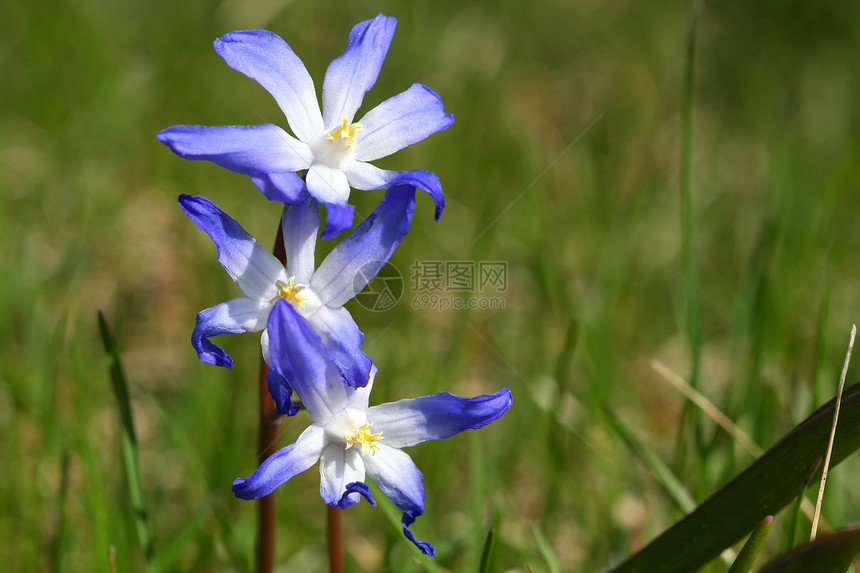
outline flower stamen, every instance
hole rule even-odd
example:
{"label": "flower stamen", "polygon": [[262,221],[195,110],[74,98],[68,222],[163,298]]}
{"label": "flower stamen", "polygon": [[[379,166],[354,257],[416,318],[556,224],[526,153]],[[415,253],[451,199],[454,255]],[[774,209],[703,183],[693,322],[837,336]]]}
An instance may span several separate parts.
{"label": "flower stamen", "polygon": [[350,124],[346,115],[342,113],[341,118],[341,127],[331,132],[328,136],[328,141],[333,142],[339,138],[346,140],[347,146],[351,149],[355,149],[357,145],[354,137],[357,132],[363,129],[363,125],[359,123],[354,123]]}
{"label": "flower stamen", "polygon": [[372,423],[366,423],[346,436],[346,449],[350,448],[357,443],[361,445],[362,451],[362,455],[367,455],[368,452],[374,453],[380,449],[375,442],[382,439],[382,432],[371,434],[370,430]]}
{"label": "flower stamen", "polygon": [[307,286],[305,285],[295,283],[295,277],[290,277],[287,284],[280,280],[276,280],[276,286],[278,290],[278,294],[269,302],[274,302],[282,298],[295,305],[299,305],[303,310],[305,307],[305,297],[298,294],[301,291]]}

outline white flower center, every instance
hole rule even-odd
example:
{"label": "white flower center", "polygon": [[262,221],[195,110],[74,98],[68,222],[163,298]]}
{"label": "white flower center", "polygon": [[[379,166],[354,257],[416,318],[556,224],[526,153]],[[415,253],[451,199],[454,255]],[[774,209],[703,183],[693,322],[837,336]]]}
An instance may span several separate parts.
{"label": "white flower center", "polygon": [[278,290],[277,295],[269,302],[275,302],[279,299],[283,298],[298,308],[305,309],[305,297],[298,293],[306,288],[306,285],[298,284],[295,283],[295,277],[293,276],[288,279],[288,284],[278,279],[276,282],[276,286]]}
{"label": "white flower center", "polygon": [[326,426],[326,431],[328,438],[331,442],[338,442],[345,445],[345,449],[349,449],[355,445],[361,446],[361,455],[373,454],[381,448],[375,443],[382,439],[382,432],[371,433],[372,423],[367,421],[364,411],[348,408],[335,416]]}
{"label": "white flower center", "polygon": [[359,122],[350,124],[346,115],[341,115],[341,124],[319,135],[310,142],[310,147],[316,161],[323,164],[336,169],[341,169],[354,159],[356,147],[355,134],[364,128]]}

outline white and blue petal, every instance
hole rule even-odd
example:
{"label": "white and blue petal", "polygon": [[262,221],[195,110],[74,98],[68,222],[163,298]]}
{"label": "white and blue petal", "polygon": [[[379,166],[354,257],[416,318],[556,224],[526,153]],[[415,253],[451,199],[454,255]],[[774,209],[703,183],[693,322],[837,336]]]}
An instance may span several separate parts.
{"label": "white and blue petal", "polygon": [[463,431],[479,429],[501,417],[512,405],[512,396],[509,388],[503,388],[497,392],[472,398],[464,398],[446,392],[412,399],[407,399],[371,407],[367,411],[368,420],[372,422],[375,431],[381,431],[387,445],[398,448],[411,446],[425,441],[443,439]]}
{"label": "white and blue petal", "polygon": [[322,203],[331,204],[346,204],[348,200],[350,192],[350,187],[346,176],[343,171],[321,163],[314,163],[309,169],[306,178],[306,184],[310,195]]}
{"label": "white and blue petal", "polygon": [[367,384],[372,366],[372,360],[360,349],[365,337],[348,311],[343,306],[334,308],[323,305],[307,318],[313,328],[321,337],[330,357],[334,361],[347,385],[353,387],[360,387]]}
{"label": "white and blue petal", "polygon": [[399,449],[390,447],[383,441],[378,443],[379,449],[373,454],[363,456],[366,472],[380,487],[385,494],[404,512],[402,517],[403,531],[406,537],[416,545],[422,552],[431,556],[435,556],[435,547],[430,543],[417,540],[412,533],[409,528],[423,512],[425,499],[423,483],[423,476],[409,455]]}
{"label": "white and blue petal", "polygon": [[160,132],[157,138],[179,156],[191,160],[207,160],[238,173],[253,175],[282,172],[294,172],[308,167],[313,160],[313,155],[308,145],[294,138],[278,126],[271,124],[248,126],[227,126],[219,127],[188,125],[179,125],[170,127]]}
{"label": "white and blue petal", "polygon": [[445,206],[444,196],[438,176],[429,171],[420,169],[408,171],[391,171],[380,169],[366,162],[354,161],[347,166],[344,170],[350,185],[360,190],[369,190],[385,188],[400,184],[409,185],[422,189],[429,193],[436,204],[435,215],[436,220],[440,219]]}
{"label": "white and blue petal", "polygon": [[362,290],[388,260],[409,230],[415,205],[415,187],[403,185],[393,187],[388,191],[377,209],[331,252],[321,264],[311,281],[310,285],[318,295],[323,303],[329,306],[341,306]]}
{"label": "white and blue petal", "polygon": [[454,121],[453,115],[445,113],[443,104],[438,94],[425,85],[413,84],[409,89],[383,102],[365,115],[358,121],[364,128],[355,135],[356,147],[355,159],[359,161],[372,161],[392,154],[407,146],[420,141],[437,132],[447,129]]}
{"label": "white and blue petal", "polygon": [[300,202],[306,199],[309,195],[306,188],[305,181],[296,173],[291,172],[287,173],[273,173],[253,175],[251,177],[253,183],[270,201],[279,201],[287,204]]}
{"label": "white and blue petal", "polygon": [[232,368],[232,358],[221,348],[211,342],[209,338],[217,335],[259,331],[265,329],[271,303],[247,297],[239,297],[209,308],[198,313],[196,325],[192,334],[192,345],[197,351],[200,360],[214,365]]}
{"label": "white and blue petal", "polygon": [[310,198],[298,204],[286,204],[282,216],[281,225],[286,254],[287,268],[287,273],[294,278],[297,283],[308,284],[315,270],[315,248],[317,235],[320,225],[320,219],[318,203]]}
{"label": "white and blue petal", "polygon": [[292,477],[310,468],[321,456],[325,441],[323,428],[312,424],[301,434],[295,443],[280,450],[265,460],[255,472],[249,478],[239,478],[234,481],[232,489],[237,497],[248,500],[261,498],[269,494]]}
{"label": "white and blue petal", "polygon": [[215,49],[224,59],[230,67],[257,81],[273,96],[284,113],[293,132],[300,140],[307,142],[325,129],[315,91],[313,81],[303,63],[283,39],[270,31],[262,30],[248,30],[228,33],[214,42]]}
{"label": "white and blue petal", "polygon": [[288,278],[282,264],[268,250],[263,247],[235,221],[209,200],[199,196],[181,195],[178,202],[195,224],[210,236],[217,248],[219,262],[247,296],[257,299],[269,301],[277,295],[276,281],[280,280],[285,282]]}
{"label": "white and blue petal", "polygon": [[396,19],[380,14],[372,20],[362,22],[353,27],[346,51],[329,65],[323,84],[322,97],[325,129],[331,128],[340,121],[343,114],[351,121],[362,102],[364,95],[374,85],[388,51],[396,26]]}
{"label": "white and blue petal", "polygon": [[347,407],[364,411],[368,409],[369,398],[373,385],[374,380],[378,370],[376,366],[372,365],[366,384],[359,387],[347,389],[348,399],[348,405]]}
{"label": "white and blue petal", "polygon": [[306,407],[315,423],[323,425],[344,408],[347,402],[346,389],[342,381],[340,372],[325,348],[319,335],[314,331],[309,322],[298,314],[291,304],[283,299],[276,302],[269,316],[268,323],[270,366],[283,377],[298,394],[304,407]]}
{"label": "white and blue petal", "polygon": [[336,506],[343,509],[360,501],[360,494],[354,491],[348,493],[347,486],[356,482],[363,482],[365,478],[365,468],[359,448],[344,449],[343,443],[334,442],[326,446],[320,459],[320,471],[321,479],[320,494],[326,504]]}

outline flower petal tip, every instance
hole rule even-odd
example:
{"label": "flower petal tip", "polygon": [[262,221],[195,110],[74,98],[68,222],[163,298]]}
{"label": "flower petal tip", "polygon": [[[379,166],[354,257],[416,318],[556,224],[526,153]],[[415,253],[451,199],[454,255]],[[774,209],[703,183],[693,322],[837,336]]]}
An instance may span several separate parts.
{"label": "flower petal tip", "polygon": [[[367,484],[359,481],[359,482],[348,483],[343,494],[337,505],[340,509],[344,509],[359,502],[362,496],[366,499],[371,506],[375,507],[376,503]],[[350,495],[355,493],[359,493],[361,497],[354,498]]]}

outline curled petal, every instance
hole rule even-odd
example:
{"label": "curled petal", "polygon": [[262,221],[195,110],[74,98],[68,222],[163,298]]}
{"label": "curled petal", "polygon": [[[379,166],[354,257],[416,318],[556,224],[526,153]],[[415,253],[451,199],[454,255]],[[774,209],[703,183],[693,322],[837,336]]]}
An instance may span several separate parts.
{"label": "curled petal", "polygon": [[430,88],[421,84],[415,84],[407,90],[383,102],[358,121],[364,128],[356,134],[355,140],[357,145],[355,159],[359,161],[372,161],[392,154],[407,146],[422,140],[435,132],[447,129],[454,121],[453,115],[445,113],[441,98]]}
{"label": "curled petal", "polygon": [[280,450],[266,459],[254,473],[249,478],[239,478],[234,481],[232,489],[236,497],[248,500],[261,498],[269,494],[292,477],[308,469],[320,458],[324,443],[324,429],[313,424],[301,434],[295,443]]}
{"label": "curled petal", "polygon": [[219,262],[248,297],[269,301],[277,294],[276,281],[287,281],[285,269],[281,263],[252,237],[235,221],[209,200],[200,196],[181,195],[178,201],[190,219],[202,230],[207,233],[217,246]]}
{"label": "curled petal", "polygon": [[229,66],[260,83],[275,99],[284,113],[291,128],[299,139],[306,142],[324,130],[322,119],[312,79],[303,63],[283,39],[270,31],[262,30],[248,30],[228,33],[214,42],[216,53],[222,56]]}
{"label": "curled petal", "polygon": [[320,224],[320,219],[318,203],[314,199],[309,198],[299,204],[285,204],[281,223],[286,255],[288,275],[295,277],[295,282],[308,285],[314,272],[315,266],[315,251],[316,239]]}
{"label": "curled petal", "polygon": [[380,14],[372,20],[362,22],[353,27],[346,51],[329,65],[323,84],[324,127],[329,128],[340,121],[343,114],[351,121],[360,106],[365,94],[375,83],[393,37],[397,19]]}
{"label": "curled petal", "polygon": [[376,507],[376,502],[367,484],[363,482],[354,482],[346,485],[345,491],[337,506],[342,509],[353,503],[347,501],[349,498],[350,494],[357,493],[365,498],[371,506]]}
{"label": "curled petal", "polygon": [[433,395],[383,404],[369,408],[367,412],[368,420],[372,422],[375,430],[382,431],[387,445],[398,448],[411,446],[429,440],[444,439],[465,430],[478,429],[498,419],[509,409],[512,403],[512,396],[509,388],[504,388],[493,394],[484,395],[472,398],[464,398],[445,392]]}
{"label": "curled petal", "polygon": [[404,535],[417,546],[422,552],[431,556],[435,556],[435,547],[430,543],[416,539],[409,528],[423,512],[424,498],[423,476],[409,455],[399,449],[390,447],[383,442],[379,442],[379,449],[374,454],[363,456],[367,474],[377,483],[385,494],[404,512],[402,518]]}
{"label": "curled petal", "polygon": [[346,390],[337,367],[330,357],[319,336],[313,329],[308,321],[299,315],[289,302],[281,298],[276,303],[269,317],[268,327],[271,367],[286,379],[299,396],[315,423],[323,425],[329,421],[334,413],[340,412],[345,406],[347,402]]}
{"label": "curled petal", "polygon": [[337,365],[346,384],[352,387],[361,387],[367,384],[372,366],[372,361],[361,349],[364,336],[347,310],[343,307],[331,308],[323,305],[308,318],[315,331],[320,334],[326,349],[332,359]]}
{"label": "curled petal", "polygon": [[211,342],[209,338],[217,335],[259,331],[265,328],[271,304],[267,302],[245,297],[239,297],[201,311],[197,316],[197,322],[192,335],[192,344],[197,351],[200,360],[207,363],[232,368],[232,358],[221,348]]}
{"label": "curled petal", "polygon": [[324,303],[330,306],[341,306],[360,292],[385,264],[403,239],[410,228],[415,204],[415,188],[407,185],[400,185],[391,188],[375,211],[330,253],[318,268],[311,281],[311,285]]}
{"label": "curled petal", "polygon": [[186,125],[180,125],[169,127],[158,134],[158,139],[178,155],[188,160],[207,160],[238,173],[254,175],[276,172],[291,172],[307,168],[313,159],[313,155],[308,145],[294,138],[279,127],[272,124],[250,126],[229,126],[217,127]]}
{"label": "curled petal", "polygon": [[424,190],[430,194],[436,204],[435,215],[436,220],[440,219],[445,206],[444,196],[438,176],[428,170],[390,171],[380,169],[368,163],[354,160],[344,171],[350,185],[361,190],[369,190],[390,187],[400,184],[410,185]]}
{"label": "curled petal", "polygon": [[323,451],[320,460],[321,487],[320,492],[323,499],[327,504],[339,507],[343,509],[360,501],[360,491],[353,487],[353,491],[347,491],[347,485],[365,481],[365,467],[358,449],[345,449],[342,443],[330,443]]}

